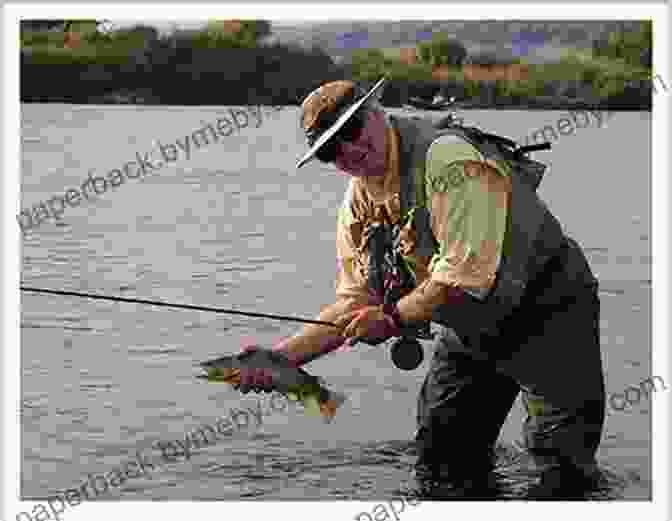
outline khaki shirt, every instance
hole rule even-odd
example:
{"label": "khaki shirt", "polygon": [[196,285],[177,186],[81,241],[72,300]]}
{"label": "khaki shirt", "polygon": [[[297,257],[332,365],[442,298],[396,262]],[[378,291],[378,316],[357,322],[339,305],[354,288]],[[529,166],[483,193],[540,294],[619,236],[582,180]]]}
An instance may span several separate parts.
{"label": "khaki shirt", "polygon": [[[352,178],[338,213],[337,226],[337,273],[336,292],[338,298],[364,298],[367,294],[368,254],[363,247],[366,227],[372,221],[387,220],[393,224],[402,221],[402,256],[415,273],[419,284],[427,278],[446,285],[459,287],[478,298],[484,298],[493,286],[501,258],[511,189],[510,166],[505,162],[485,161],[477,149],[466,141],[456,136],[441,136],[434,141],[428,150],[424,167],[418,174],[424,177],[424,184],[431,217],[431,225],[438,247],[432,257],[417,257],[414,251],[413,209],[401,216],[398,192],[386,198],[374,198],[367,188],[365,179]],[[393,154],[390,168],[398,170],[398,158]]]}

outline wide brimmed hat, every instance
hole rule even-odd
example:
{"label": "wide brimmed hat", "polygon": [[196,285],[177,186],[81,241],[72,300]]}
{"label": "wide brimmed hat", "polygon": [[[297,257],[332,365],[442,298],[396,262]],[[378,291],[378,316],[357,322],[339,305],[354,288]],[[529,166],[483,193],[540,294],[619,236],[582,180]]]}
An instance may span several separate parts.
{"label": "wide brimmed hat", "polygon": [[[356,99],[356,91],[354,83],[350,81],[337,81],[325,84],[314,91],[305,98],[302,104],[302,126],[308,137],[313,139],[319,134],[309,150],[297,163],[296,168],[300,168],[312,159],[318,150],[326,144],[354,115],[386,82],[386,78],[382,77],[362,98]],[[336,119],[332,124],[323,125],[331,119]]]}

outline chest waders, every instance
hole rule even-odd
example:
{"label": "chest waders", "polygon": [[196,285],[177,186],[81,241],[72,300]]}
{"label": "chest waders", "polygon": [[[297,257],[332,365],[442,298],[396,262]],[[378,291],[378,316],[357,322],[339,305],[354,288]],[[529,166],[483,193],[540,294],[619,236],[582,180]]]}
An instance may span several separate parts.
{"label": "chest waders", "polygon": [[[524,156],[532,148],[518,147],[511,140],[492,138],[478,130],[450,125],[440,130],[429,121],[390,116],[391,123],[399,134],[400,192],[401,216],[414,208],[415,256],[433,256],[429,195],[424,178],[428,148],[444,133],[460,136],[479,150],[484,159],[498,167],[508,166],[511,184],[502,254],[492,289],[483,297],[467,294],[460,304],[438,305],[431,316],[432,326],[439,325],[433,356],[418,396],[415,441],[418,457],[414,465],[418,485],[426,478],[469,489],[489,477],[495,461],[496,444],[508,415],[519,393],[535,406],[524,423],[524,440],[535,466],[560,465],[564,468],[577,468],[587,476],[595,466],[595,454],[602,437],[606,401],[601,358],[597,282],[580,246],[565,234],[559,222],[536,193],[545,166]],[[568,484],[579,481],[573,473],[565,474]]]}
{"label": "chest waders", "polygon": [[[416,276],[400,253],[400,232],[404,222],[393,225],[387,222],[369,224],[367,228],[367,247],[369,252],[368,285],[371,292],[386,304],[395,303],[404,295],[413,290],[417,284]],[[533,151],[551,149],[550,142],[522,147],[512,140],[496,135],[485,133],[474,127],[465,127],[438,121],[427,143],[443,135],[455,135],[461,137],[473,145],[486,159],[505,160],[514,171],[512,175],[534,193],[540,184],[546,166],[529,158],[527,154]],[[419,339],[433,339],[430,329],[430,320],[409,325],[391,347],[391,357],[396,367],[405,370],[413,370],[423,362],[423,351]],[[406,185],[410,189],[405,191],[403,181],[400,196],[402,203],[402,214],[414,216],[414,226],[419,235],[423,236],[425,249],[431,241],[436,252],[436,242],[432,235],[428,213],[422,192],[413,181]],[[375,343],[378,339],[370,339],[368,343]]]}

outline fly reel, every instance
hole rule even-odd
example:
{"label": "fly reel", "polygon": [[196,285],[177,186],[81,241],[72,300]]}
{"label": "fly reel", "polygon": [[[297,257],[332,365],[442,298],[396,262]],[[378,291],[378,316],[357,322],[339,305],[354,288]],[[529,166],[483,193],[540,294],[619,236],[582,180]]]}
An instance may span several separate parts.
{"label": "fly reel", "polygon": [[395,366],[399,369],[407,371],[414,370],[422,364],[424,357],[424,351],[419,341],[415,338],[402,336],[394,341],[390,349],[391,358]]}

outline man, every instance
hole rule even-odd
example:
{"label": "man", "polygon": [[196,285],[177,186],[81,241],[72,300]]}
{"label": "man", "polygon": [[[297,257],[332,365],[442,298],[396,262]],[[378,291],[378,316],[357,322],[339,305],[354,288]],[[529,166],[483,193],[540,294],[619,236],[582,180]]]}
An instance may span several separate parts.
{"label": "man", "polygon": [[[336,323],[338,329],[313,324],[277,347],[299,366],[355,338],[384,339],[400,336],[401,328],[431,320],[439,329],[433,361],[418,398],[417,460],[414,473],[424,492],[463,496],[477,493],[489,480],[496,438],[518,393],[522,391],[527,413],[524,429],[526,445],[542,475],[530,496],[539,498],[575,495],[593,482],[598,474],[594,456],[599,444],[604,420],[604,389],[599,340],[599,304],[597,283],[579,246],[564,234],[558,222],[509,161],[488,159],[462,135],[441,135],[428,121],[387,116],[372,96],[383,80],[363,97],[351,81],[337,81],[323,85],[303,100],[300,122],[312,149],[297,164],[298,168],[314,157],[350,175],[350,184],[338,218],[337,238],[338,272],[335,303],[323,309],[317,319]],[[374,236],[381,226],[388,226],[394,243],[396,266],[378,266],[370,254]],[[371,275],[380,268],[386,275],[385,288],[399,282],[399,274],[410,272],[411,285],[402,287],[401,298],[391,304]],[[240,376],[244,386],[260,388],[268,383],[268,373],[251,369]]]}

